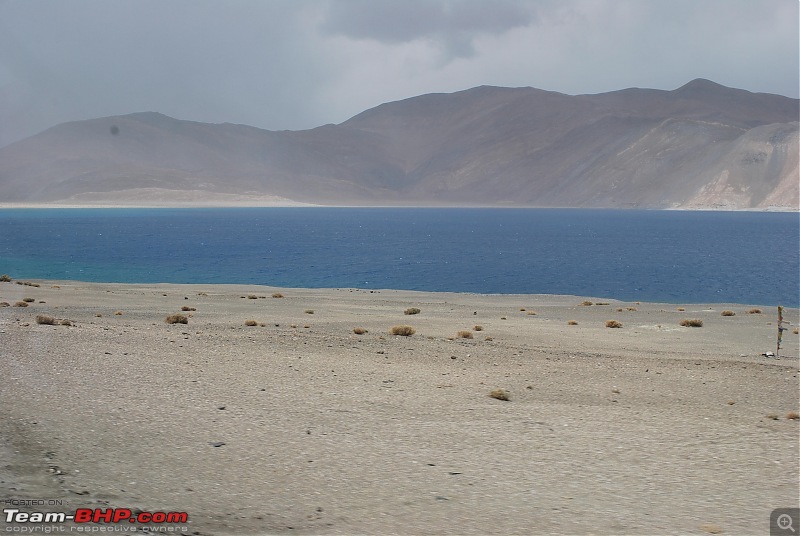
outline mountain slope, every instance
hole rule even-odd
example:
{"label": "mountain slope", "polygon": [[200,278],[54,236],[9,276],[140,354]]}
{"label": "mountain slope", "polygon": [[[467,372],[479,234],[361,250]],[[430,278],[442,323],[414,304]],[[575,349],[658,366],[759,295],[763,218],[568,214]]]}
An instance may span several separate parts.
{"label": "mountain slope", "polygon": [[695,80],[673,91],[629,89],[602,94],[572,96],[530,88],[501,88],[484,86],[450,94],[430,94],[377,106],[339,124],[303,131],[268,131],[242,125],[196,123],[149,112],[61,124],[37,135],[0,149],[0,202],[51,202],[81,199],[104,200],[141,199],[141,191],[191,191],[191,199],[239,196],[276,196],[302,202],[326,204],[441,204],[602,207],[757,209],[774,208],[797,210],[800,205],[800,182],[798,178],[798,100],[728,88],[706,80]]}

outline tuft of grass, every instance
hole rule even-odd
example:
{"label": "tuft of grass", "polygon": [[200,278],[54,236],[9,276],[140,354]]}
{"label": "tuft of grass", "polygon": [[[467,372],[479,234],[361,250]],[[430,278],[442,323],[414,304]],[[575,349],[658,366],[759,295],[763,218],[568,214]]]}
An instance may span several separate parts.
{"label": "tuft of grass", "polygon": [[251,327],[258,326],[258,322],[255,320],[249,319],[244,322],[245,326],[249,326]]}
{"label": "tuft of grass", "polygon": [[730,310],[725,310],[721,312],[721,316],[730,317],[735,316],[735,312]]}
{"label": "tuft of grass", "polygon": [[27,302],[23,301],[17,301],[14,305],[14,307],[27,307],[29,306]]}
{"label": "tuft of grass", "polygon": [[284,296],[282,293],[278,292],[272,294],[272,298],[283,298]]}
{"label": "tuft of grass", "polygon": [[472,339],[473,335],[471,331],[463,330],[457,333],[458,338]]}
{"label": "tuft of grass", "polygon": [[579,305],[584,306],[592,306],[593,304],[593,302],[586,300],[588,301],[584,301]]}
{"label": "tuft of grass", "polygon": [[474,331],[478,331],[478,332],[483,330],[484,329],[483,326],[479,325],[475,325],[473,328]]}
{"label": "tuft of grass", "polygon": [[686,311],[684,310],[686,309],[682,307],[678,307],[677,310],[677,311],[682,312]]}
{"label": "tuft of grass", "polygon": [[365,329],[360,327],[355,327],[357,328],[353,328],[353,333],[357,335],[362,335],[368,333],[368,330]]}
{"label": "tuft of grass", "polygon": [[608,328],[622,328],[623,324],[620,322],[616,320],[610,320],[606,321],[605,326]]}
{"label": "tuft of grass", "polygon": [[567,325],[573,326],[578,325],[578,322],[574,320],[569,320],[567,323]]}
{"label": "tuft of grass", "polygon": [[307,314],[314,314],[314,310],[308,309],[304,311],[306,315]]}
{"label": "tuft of grass", "polygon": [[57,321],[53,316],[40,314],[36,316],[36,324],[51,325],[56,325]]}
{"label": "tuft of grass", "polygon": [[12,280],[12,278],[7,274],[3,274],[1,275],[0,276],[0,282],[11,282]]}
{"label": "tuft of grass", "polygon": [[165,318],[165,323],[170,324],[174,324],[178,323],[183,324],[188,324],[188,318],[187,316],[177,313],[176,314],[170,315]]}
{"label": "tuft of grass", "polygon": [[257,295],[252,295],[252,294],[247,296],[247,299],[255,300],[259,298],[258,297]]}
{"label": "tuft of grass", "polygon": [[684,327],[702,327],[704,322],[700,319],[685,319],[681,320],[680,325]]}
{"label": "tuft of grass", "polygon": [[196,311],[197,309],[193,307],[188,306],[184,306],[180,309],[183,311]]}
{"label": "tuft of grass", "polygon": [[762,310],[758,308],[753,308],[749,310],[748,309],[748,314],[762,314]]}
{"label": "tuft of grass", "polygon": [[510,394],[506,389],[499,388],[490,392],[488,396],[499,400],[506,401],[510,401]]}
{"label": "tuft of grass", "polygon": [[117,312],[116,310],[113,314],[117,316],[120,316],[124,314],[123,311],[119,310]]}
{"label": "tuft of grass", "polygon": [[420,313],[422,311],[418,308],[414,307],[409,307],[411,308],[407,308],[404,312],[405,315],[415,315]]}
{"label": "tuft of grass", "polygon": [[527,311],[527,313],[526,314],[530,316],[534,316],[538,314],[537,313],[533,311]]}
{"label": "tuft of grass", "polygon": [[786,414],[785,418],[789,420],[800,420],[800,414],[796,411],[791,411]]}
{"label": "tuft of grass", "polygon": [[413,327],[406,325],[397,325],[399,326],[394,326],[390,329],[389,333],[393,335],[404,336],[409,336],[413,335],[416,331]]}
{"label": "tuft of grass", "polygon": [[21,300],[28,303],[32,303],[36,301],[35,300],[34,298],[26,297]]}

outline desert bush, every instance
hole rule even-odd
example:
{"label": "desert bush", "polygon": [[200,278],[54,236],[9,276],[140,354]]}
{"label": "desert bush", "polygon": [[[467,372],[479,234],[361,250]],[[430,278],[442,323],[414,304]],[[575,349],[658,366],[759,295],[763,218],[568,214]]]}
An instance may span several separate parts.
{"label": "desert bush", "polygon": [[677,310],[677,311],[682,312],[686,311],[684,310],[686,309],[682,307],[678,307]]}
{"label": "desert bush", "polygon": [[475,331],[482,331],[483,329],[484,328],[480,325],[477,325],[473,327],[474,332]]}
{"label": "desert bush", "polygon": [[258,296],[256,295],[249,295],[248,294],[247,299],[251,299],[254,300],[258,299]]}
{"label": "desert bush", "polygon": [[510,401],[510,393],[504,389],[499,388],[489,392],[489,396],[496,399],[504,401]]}
{"label": "desert bush", "polygon": [[283,298],[284,296],[282,293],[278,292],[272,294],[272,298]]}
{"label": "desert bush", "polygon": [[580,304],[583,306],[589,306],[593,305],[593,302],[586,300],[588,301],[584,301]]}
{"label": "desert bush", "polygon": [[304,311],[306,315],[307,314],[314,314],[314,310],[308,309]]}
{"label": "desert bush", "polygon": [[567,323],[567,324],[572,326],[577,325],[578,325],[578,322],[574,320],[569,320]]}
{"label": "desert bush", "polygon": [[748,311],[748,314],[760,314],[762,313],[761,309],[757,308],[753,308]]}
{"label": "desert bush", "polygon": [[420,313],[422,311],[418,308],[414,307],[409,307],[411,308],[407,308],[404,312],[405,315],[415,315]]}
{"label": "desert bush", "polygon": [[174,314],[166,317],[165,319],[165,323],[170,324],[174,324],[179,323],[184,324],[188,324],[188,319],[185,315],[179,314]]}
{"label": "desert bush", "polygon": [[117,312],[116,310],[113,314],[117,316],[122,316],[124,314],[123,311],[119,310]]}
{"label": "desert bush", "polygon": [[796,411],[791,411],[786,414],[786,419],[791,420],[800,420],[800,414]]}
{"label": "desert bush", "polygon": [[73,324],[73,322],[67,319],[63,319],[59,321],[59,324],[65,326],[72,326]]}
{"label": "desert bush", "polygon": [[1,275],[0,276],[0,282],[11,282],[12,280],[12,278],[7,274],[3,274]]}
{"label": "desert bush", "polygon": [[638,308],[634,307],[627,307],[627,311],[638,311]]}
{"label": "desert bush", "polygon": [[526,314],[530,316],[534,316],[538,314],[537,313],[533,311],[527,311],[527,313]]}
{"label": "desert bush", "polygon": [[493,341],[493,337],[489,336],[486,336],[484,340],[489,342]]}
{"label": "desert bush", "polygon": [[40,314],[36,316],[36,324],[51,325],[55,325],[57,321],[53,316]]}
{"label": "desert bush", "polygon": [[194,307],[186,306],[184,306],[180,309],[183,311],[195,311],[198,310]]}
{"label": "desert bush", "polygon": [[32,303],[36,301],[35,300],[34,298],[26,297],[21,300],[28,303]]}
{"label": "desert bush", "polygon": [[608,328],[622,328],[623,324],[620,322],[616,320],[610,320],[606,321],[605,326]]}
{"label": "desert bush", "polygon": [[394,335],[405,336],[409,336],[413,335],[416,331],[413,327],[406,325],[400,325],[390,328],[390,334]]}
{"label": "desert bush", "polygon": [[14,304],[14,307],[27,307],[29,306],[28,303],[27,303],[23,301],[19,301]]}
{"label": "desert bush", "polygon": [[602,306],[607,306],[611,304],[608,302],[596,302],[595,305]]}
{"label": "desert bush", "polygon": [[727,316],[725,317],[735,316],[735,312],[730,310],[725,310],[721,312],[721,316]]}
{"label": "desert bush", "polygon": [[243,323],[247,326],[253,327],[258,325],[258,322],[254,320],[250,319],[252,320],[247,320]]}
{"label": "desert bush", "polygon": [[368,333],[368,330],[364,329],[365,328],[355,327],[357,328],[353,328],[353,333],[358,335],[362,335]]}
{"label": "desert bush", "polygon": [[702,327],[704,322],[700,319],[683,319],[680,323],[681,326],[686,327]]}
{"label": "desert bush", "polygon": [[472,339],[473,335],[471,331],[463,330],[457,333],[458,338]]}
{"label": "desert bush", "polygon": [[10,303],[6,302],[0,302],[0,307],[10,307]]}

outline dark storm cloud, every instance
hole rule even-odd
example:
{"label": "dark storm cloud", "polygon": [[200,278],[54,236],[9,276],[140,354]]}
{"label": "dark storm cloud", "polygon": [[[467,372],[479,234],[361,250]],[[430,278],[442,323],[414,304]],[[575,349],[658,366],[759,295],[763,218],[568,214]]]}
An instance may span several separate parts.
{"label": "dark storm cloud", "polygon": [[333,0],[328,3],[321,29],[332,34],[339,34],[355,39],[367,39],[385,43],[400,43],[422,38],[437,41],[455,57],[468,57],[475,53],[471,42],[475,36],[485,33],[502,33],[512,28],[528,26],[534,21],[534,5],[530,2],[511,0],[497,0],[490,2],[483,0]]}

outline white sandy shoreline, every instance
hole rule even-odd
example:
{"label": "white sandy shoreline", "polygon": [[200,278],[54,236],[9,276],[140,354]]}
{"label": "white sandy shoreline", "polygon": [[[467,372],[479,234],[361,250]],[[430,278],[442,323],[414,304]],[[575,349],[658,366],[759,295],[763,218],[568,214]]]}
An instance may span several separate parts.
{"label": "white sandy shoreline", "polygon": [[[2,495],[16,499],[62,497],[73,507],[121,507],[188,512],[190,530],[203,534],[704,534],[761,534],[774,507],[798,506],[798,421],[786,417],[798,409],[798,309],[787,309],[783,359],[765,359],[761,353],[775,350],[775,311],[736,304],[655,304],[555,295],[484,295],[348,289],[291,289],[244,285],[112,284],[31,280],[37,287],[0,282],[0,303],[32,298],[29,307],[0,307],[0,454],[9,461],[0,469]],[[74,326],[36,324],[37,314],[71,320]],[[389,328],[404,323],[417,329],[412,337],[390,336]],[[164,324],[165,317],[179,312],[188,316],[187,324]],[[490,398],[488,392],[500,388],[510,392],[510,402]],[[682,318],[702,318],[703,328],[680,327]],[[605,328],[608,319],[621,321],[622,329]],[[409,306],[421,309],[417,315],[403,314]]]}

